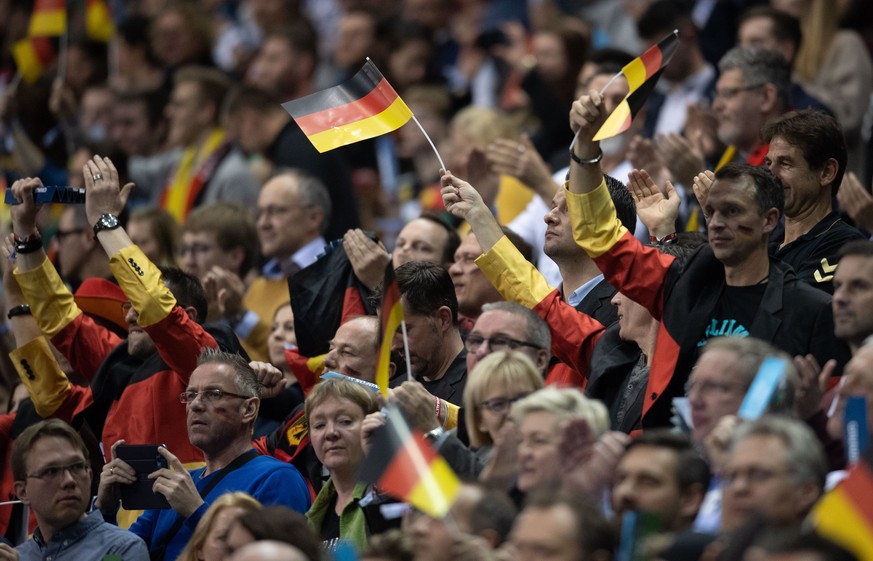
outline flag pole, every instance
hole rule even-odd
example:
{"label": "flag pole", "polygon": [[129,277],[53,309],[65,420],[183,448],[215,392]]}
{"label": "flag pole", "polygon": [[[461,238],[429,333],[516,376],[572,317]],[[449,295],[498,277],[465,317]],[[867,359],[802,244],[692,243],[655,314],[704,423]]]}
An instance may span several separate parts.
{"label": "flag pole", "polygon": [[[434,143],[418,120],[413,113],[412,119],[419,128],[427,140],[436,155],[440,165],[441,169],[447,169]],[[405,336],[405,330],[404,332],[404,338]]]}
{"label": "flag pole", "polygon": [[413,381],[413,377],[411,367],[411,363],[409,355],[409,346],[407,333],[405,319],[401,320],[401,326],[404,348],[404,355],[406,364],[407,374],[407,381]]}
{"label": "flag pole", "polygon": [[[619,76],[623,75],[623,71],[620,70],[606,83],[599,93],[602,96],[605,92],[613,83]],[[573,140],[570,145],[570,151],[572,151],[578,139],[581,128],[575,133]]]}

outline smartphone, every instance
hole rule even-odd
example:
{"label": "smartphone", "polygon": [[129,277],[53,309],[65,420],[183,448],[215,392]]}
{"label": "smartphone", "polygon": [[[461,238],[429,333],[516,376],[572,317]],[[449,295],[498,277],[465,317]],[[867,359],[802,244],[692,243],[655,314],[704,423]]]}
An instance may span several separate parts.
{"label": "smartphone", "polygon": [[148,479],[149,474],[159,469],[169,467],[166,459],[159,453],[158,448],[164,445],[150,444],[141,445],[119,445],[115,450],[116,457],[130,465],[136,471],[137,479],[135,483],[125,485],[121,485],[121,500],[123,508],[127,510],[158,509],[166,509],[171,508],[167,500],[163,495],[153,492],[152,488],[154,480]]}

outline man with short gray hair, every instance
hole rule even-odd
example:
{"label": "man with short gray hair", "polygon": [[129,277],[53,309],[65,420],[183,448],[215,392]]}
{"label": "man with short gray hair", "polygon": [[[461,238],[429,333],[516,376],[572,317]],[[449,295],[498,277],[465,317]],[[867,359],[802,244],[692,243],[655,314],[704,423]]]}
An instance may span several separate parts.
{"label": "man with short gray hair", "polygon": [[[189,540],[194,529],[212,501],[222,494],[231,491],[245,491],[265,505],[283,505],[303,513],[309,508],[311,502],[308,487],[296,467],[271,457],[259,455],[252,447],[251,436],[260,403],[260,387],[256,372],[238,355],[214,349],[204,349],[198,360],[198,366],[192,373],[187,388],[179,397],[186,410],[188,434],[191,443],[203,453],[206,467],[188,472],[176,456],[163,446],[158,450],[170,467],[156,470],[148,476],[154,480],[153,491],[166,497],[172,509],[145,511],[129,530],[146,540],[153,558],[175,559]],[[134,483],[138,476],[130,465],[116,457],[115,448],[124,441],[118,441],[112,447],[112,459],[103,468],[95,506],[109,519],[114,519],[121,485]]]}
{"label": "man with short gray hair", "polygon": [[721,478],[723,485],[722,531],[738,530],[754,514],[761,516],[764,522],[776,528],[798,529],[812,507],[822,495],[828,468],[823,448],[812,430],[800,421],[776,416],[768,416],[741,426],[736,433]]}

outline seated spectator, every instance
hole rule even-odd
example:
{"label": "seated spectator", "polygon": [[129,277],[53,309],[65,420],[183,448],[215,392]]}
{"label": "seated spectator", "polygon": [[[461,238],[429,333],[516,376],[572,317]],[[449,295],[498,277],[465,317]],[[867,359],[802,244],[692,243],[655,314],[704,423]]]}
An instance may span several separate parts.
{"label": "seated spectator", "polygon": [[[593,442],[609,429],[608,413],[602,403],[584,397],[580,391],[574,388],[559,389],[546,387],[515,403],[512,408],[511,415],[518,428],[518,475],[516,484],[519,491],[526,493],[536,488],[553,489],[561,484],[561,464],[559,460],[559,448],[564,427],[571,421],[584,419],[588,437]],[[499,458],[497,451],[491,462]]]}
{"label": "seated spectator", "polygon": [[465,340],[465,347],[467,351],[467,369],[470,373],[480,361],[492,353],[503,350],[510,351],[517,351],[528,356],[533,362],[535,367],[544,377],[549,366],[551,337],[548,326],[541,318],[528,309],[514,302],[500,301],[482,305],[482,311]]}
{"label": "seated spectator", "polygon": [[380,534],[375,535],[370,537],[366,546],[360,553],[360,559],[363,561],[413,561],[414,547],[413,541],[411,536],[399,529],[392,529]]}
{"label": "seated spectator", "polygon": [[[345,539],[360,549],[366,544],[367,536],[385,529],[372,526],[374,519],[365,515],[365,507],[359,503],[368,492],[368,485],[357,482],[357,476],[364,454],[362,439],[362,424],[366,416],[378,410],[373,391],[353,382],[339,379],[329,379],[317,385],[309,394],[306,401],[306,418],[312,445],[316,455],[331,477],[320,491],[307,515],[312,526],[322,540]],[[371,505],[378,511],[378,505]]]}
{"label": "seated spectator", "polygon": [[188,542],[176,561],[220,561],[226,558],[229,551],[227,540],[229,529],[239,517],[249,512],[257,511],[263,508],[259,502],[246,493],[242,492],[229,492],[219,497],[212,503],[198,523]]}
{"label": "seated spectator", "polygon": [[291,545],[299,549],[306,561],[320,561],[321,545],[316,535],[303,515],[282,506],[270,506],[263,509],[250,511],[236,518],[231,526],[227,535],[227,552],[233,553],[253,542],[275,541]]}
{"label": "seated spectator", "polygon": [[543,551],[554,552],[562,559],[578,561],[582,560],[605,561],[612,558],[618,542],[614,529],[604,518],[599,509],[592,501],[583,495],[549,492],[542,492],[531,496],[516,519],[509,541],[517,549],[519,559],[539,559]]}
{"label": "seated spectator", "polygon": [[90,507],[91,471],[88,450],[79,435],[63,421],[53,419],[30,426],[14,442],[10,463],[15,481],[15,491],[20,500],[31,509],[39,525],[32,538],[17,548],[17,555],[13,556],[0,545],[0,557],[7,559],[35,560],[49,557],[59,560],[97,560],[114,557],[135,561],[149,560],[149,553],[142,539],[104,521],[99,510],[86,515]]}
{"label": "seated spectator", "polygon": [[176,261],[179,244],[179,226],[174,218],[166,211],[159,208],[153,207],[138,209],[131,213],[128,223],[128,232],[133,243],[139,247],[152,262],[159,266],[177,266]]}
{"label": "seated spectator", "polygon": [[[153,555],[162,554],[169,559],[175,559],[190,539],[192,532],[212,502],[227,491],[245,491],[264,505],[281,504],[303,513],[310,506],[310,493],[304,479],[293,465],[259,454],[252,448],[251,433],[258,412],[260,387],[257,376],[250,366],[238,355],[207,349],[201,355],[186,390],[178,397],[186,409],[189,441],[202,452],[206,463],[206,467],[188,472],[177,457],[166,448],[160,448],[160,452],[170,466],[150,474],[155,481],[154,490],[167,498],[172,508],[163,510],[146,510],[129,530],[146,540]],[[112,460],[104,466],[95,504],[106,516],[115,516],[121,485],[136,482],[137,476],[132,466],[115,457],[114,448],[123,442],[116,442],[112,448]]]}
{"label": "seated spectator", "polygon": [[799,529],[810,510],[822,495],[828,470],[823,448],[812,430],[798,421],[772,415],[740,426],[733,440],[722,475],[723,484],[722,531],[737,530],[756,513],[765,522],[776,528]]}
{"label": "seated spectator", "polygon": [[490,456],[494,445],[500,442],[505,435],[504,425],[509,418],[512,404],[543,388],[542,375],[525,355],[518,351],[508,350],[499,350],[482,359],[471,372],[469,381],[465,388],[464,399],[465,422],[470,444],[484,464]]}

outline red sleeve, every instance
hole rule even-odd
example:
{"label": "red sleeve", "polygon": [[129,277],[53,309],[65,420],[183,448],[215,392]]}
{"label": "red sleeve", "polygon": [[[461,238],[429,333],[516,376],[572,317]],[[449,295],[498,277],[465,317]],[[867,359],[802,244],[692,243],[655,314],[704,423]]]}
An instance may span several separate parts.
{"label": "red sleeve", "polygon": [[198,358],[203,348],[218,348],[217,342],[201,325],[190,319],[186,312],[178,305],[173,307],[169,314],[163,319],[145,328],[155,344],[157,351],[165,363],[176,373],[180,376],[183,384],[187,385],[191,374],[196,367]]}
{"label": "red sleeve", "polygon": [[81,313],[59,331],[51,340],[52,344],[65,356],[70,363],[74,371],[90,381],[108,354],[123,340],[110,330],[98,325],[87,314]]}

